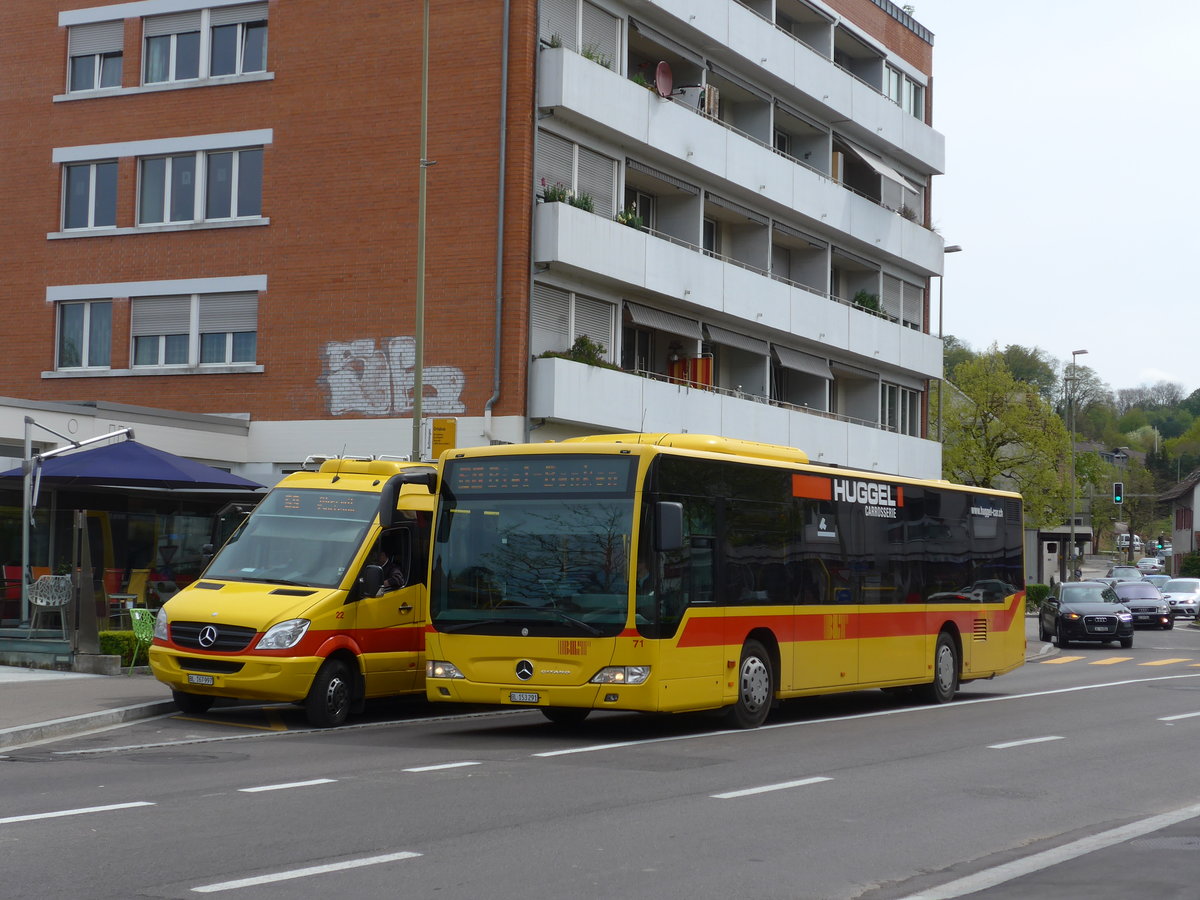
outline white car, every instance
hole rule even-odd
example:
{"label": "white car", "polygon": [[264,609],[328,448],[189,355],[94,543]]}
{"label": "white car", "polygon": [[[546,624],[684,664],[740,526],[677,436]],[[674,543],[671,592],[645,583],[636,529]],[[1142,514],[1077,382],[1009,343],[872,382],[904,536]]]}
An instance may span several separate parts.
{"label": "white car", "polygon": [[1157,574],[1163,572],[1163,563],[1155,557],[1143,557],[1137,561],[1136,566],[1141,573],[1148,574]]}
{"label": "white car", "polygon": [[1200,578],[1173,578],[1162,586],[1161,590],[1174,615],[1190,616],[1195,618],[1200,607]]}

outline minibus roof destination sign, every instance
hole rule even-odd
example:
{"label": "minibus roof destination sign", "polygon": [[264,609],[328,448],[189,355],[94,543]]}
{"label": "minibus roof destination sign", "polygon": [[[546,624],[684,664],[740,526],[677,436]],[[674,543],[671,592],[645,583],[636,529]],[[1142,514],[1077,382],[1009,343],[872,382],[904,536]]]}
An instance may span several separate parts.
{"label": "minibus roof destination sign", "polygon": [[557,454],[552,456],[518,456],[452,460],[447,462],[444,481],[456,495],[488,494],[568,493],[575,494],[631,494],[637,459],[625,456],[569,454]]}

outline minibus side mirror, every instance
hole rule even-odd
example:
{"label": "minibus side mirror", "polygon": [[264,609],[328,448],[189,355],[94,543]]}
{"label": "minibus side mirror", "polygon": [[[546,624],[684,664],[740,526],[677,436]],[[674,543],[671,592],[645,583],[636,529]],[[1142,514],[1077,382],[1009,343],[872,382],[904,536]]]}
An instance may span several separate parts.
{"label": "minibus side mirror", "polygon": [[683,508],[681,502],[661,501],[655,504],[655,550],[660,552],[679,550],[683,545]]}
{"label": "minibus side mirror", "polygon": [[358,581],[360,597],[375,597],[379,592],[383,582],[383,571],[381,566],[370,564],[362,568]]}

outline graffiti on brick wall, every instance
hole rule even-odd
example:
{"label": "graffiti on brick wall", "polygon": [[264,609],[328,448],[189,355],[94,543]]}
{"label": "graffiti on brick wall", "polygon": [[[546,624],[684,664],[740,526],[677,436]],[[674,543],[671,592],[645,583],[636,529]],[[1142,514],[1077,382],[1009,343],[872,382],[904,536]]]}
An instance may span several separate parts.
{"label": "graffiti on brick wall", "polygon": [[[382,339],[382,348],[374,337],[344,342],[331,341],[325,344],[322,352],[324,372],[320,379],[328,393],[329,414],[362,413],[373,415],[412,413],[416,351],[416,340],[408,335]],[[456,414],[466,412],[461,397],[466,378],[460,368],[447,366],[424,366],[422,370],[423,387],[422,414]]]}

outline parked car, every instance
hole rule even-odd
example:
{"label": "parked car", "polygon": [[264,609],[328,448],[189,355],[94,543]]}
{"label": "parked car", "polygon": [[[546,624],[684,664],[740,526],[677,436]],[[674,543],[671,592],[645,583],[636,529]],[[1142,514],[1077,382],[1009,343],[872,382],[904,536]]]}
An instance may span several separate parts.
{"label": "parked car", "polygon": [[1200,607],[1200,578],[1172,578],[1162,588],[1162,593],[1175,614],[1195,618]]}
{"label": "parked car", "polygon": [[1110,584],[1122,581],[1139,581],[1143,579],[1143,573],[1139,570],[1137,566],[1127,565],[1112,565],[1104,577]]}
{"label": "parked car", "polygon": [[[1128,550],[1129,546],[1129,534],[1118,534],[1116,537],[1116,548],[1119,550]],[[1143,542],[1140,535],[1133,535],[1133,545],[1135,552],[1140,552],[1143,546]]]}
{"label": "parked car", "polygon": [[1137,561],[1136,567],[1142,574],[1154,574],[1161,573],[1164,567],[1162,561],[1155,557],[1143,557]]}
{"label": "parked car", "polygon": [[1113,589],[1120,600],[1132,613],[1134,626],[1149,626],[1169,630],[1174,627],[1174,616],[1168,603],[1163,597],[1159,589],[1145,580],[1137,582],[1130,581],[1114,583]]}
{"label": "parked car", "polygon": [[1143,575],[1143,580],[1152,584],[1161,591],[1164,585],[1171,580],[1171,576],[1164,573],[1158,574]]}
{"label": "parked car", "polygon": [[1134,634],[1133,615],[1120,599],[1111,585],[1097,581],[1058,583],[1041,605],[1039,615],[1039,638],[1045,642],[1055,637],[1060,648],[1065,648],[1073,641],[1093,641],[1108,642],[1119,640],[1123,649],[1132,647]]}

